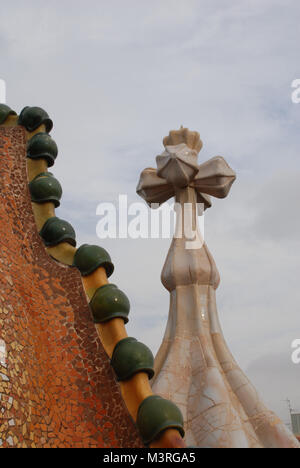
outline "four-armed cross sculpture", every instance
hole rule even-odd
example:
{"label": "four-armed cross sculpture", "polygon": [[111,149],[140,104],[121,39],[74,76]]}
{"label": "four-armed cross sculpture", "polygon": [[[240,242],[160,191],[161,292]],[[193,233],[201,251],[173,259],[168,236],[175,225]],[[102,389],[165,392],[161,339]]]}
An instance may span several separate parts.
{"label": "four-armed cross sculpture", "polygon": [[[218,318],[215,293],[220,280],[215,263],[205,243],[201,242],[198,248],[187,249],[187,244],[192,240],[185,235],[185,224],[189,222],[198,239],[202,239],[198,227],[197,203],[203,203],[204,209],[211,207],[210,195],[220,198],[226,197],[236,177],[234,172],[222,157],[216,157],[198,166],[197,156],[203,146],[198,133],[182,128],[178,131],[172,131],[164,140],[165,152],[156,158],[157,170],[149,167],[143,171],[136,192],[150,204],[161,204],[173,196],[182,208],[177,216],[176,231],[162,273],[162,283],[170,293],[170,306],[168,322],[163,341],[155,360],[155,377],[153,381],[153,390],[164,397],[170,399],[180,407],[184,416],[186,432],[186,441],[188,445],[219,448],[300,447],[297,441],[284,424],[270,411],[263,404],[256,390],[235,361],[225,341]],[[191,215],[186,215],[185,204],[192,206]]]}

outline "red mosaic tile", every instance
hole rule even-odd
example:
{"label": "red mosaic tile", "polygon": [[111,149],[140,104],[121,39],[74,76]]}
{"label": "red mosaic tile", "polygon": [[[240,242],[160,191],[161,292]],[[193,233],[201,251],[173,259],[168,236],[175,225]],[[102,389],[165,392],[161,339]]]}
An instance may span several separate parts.
{"label": "red mosaic tile", "polygon": [[96,332],[78,271],[72,268],[61,265],[48,256],[36,229],[27,184],[24,129],[17,127],[12,129],[0,128],[0,447],[143,447],[142,443],[135,426],[127,411],[108,359]]}

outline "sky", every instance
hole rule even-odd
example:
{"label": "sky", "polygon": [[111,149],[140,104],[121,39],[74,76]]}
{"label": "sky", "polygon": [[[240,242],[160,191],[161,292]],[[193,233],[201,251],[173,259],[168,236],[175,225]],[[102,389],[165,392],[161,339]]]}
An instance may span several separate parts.
{"label": "sky", "polygon": [[221,284],[217,292],[218,308],[225,336],[235,357],[257,387],[267,404],[288,423],[287,405],[283,400],[289,397],[295,410],[300,410],[299,377],[300,366],[291,363],[291,342],[299,337],[300,290],[298,283],[300,264],[300,230],[298,185],[300,181],[300,106],[291,101],[291,82],[300,77],[299,46],[300,3],[296,0],[167,0],[126,0],[85,0],[53,0],[49,2],[15,0],[0,3],[0,76],[7,84],[7,104],[19,112],[26,105],[44,107],[54,121],[53,137],[59,146],[59,155],[53,171],[63,186],[64,195],[57,215],[71,222],[77,233],[78,246],[86,242],[101,245],[110,252],[116,267],[113,282],[126,292],[132,304],[131,320],[127,327],[129,334],[146,343],[155,353],[162,339],[168,315],[168,293],[160,283],[160,275],[170,243],[169,239],[98,239],[96,235],[97,216],[96,209],[99,203],[117,201],[119,194],[127,194],[130,202],[140,201],[135,191],[140,173],[145,167],[155,167],[155,157],[163,151],[162,139],[170,130],[185,126],[200,132],[204,146],[198,158],[201,163],[216,155],[223,155],[238,175],[230,194],[225,200],[214,200],[205,217],[205,237],[221,275]]}

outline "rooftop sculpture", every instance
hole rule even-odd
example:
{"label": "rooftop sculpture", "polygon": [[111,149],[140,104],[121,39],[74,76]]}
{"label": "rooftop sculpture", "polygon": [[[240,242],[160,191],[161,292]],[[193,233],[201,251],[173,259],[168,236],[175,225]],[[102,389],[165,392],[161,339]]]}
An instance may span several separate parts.
{"label": "rooftop sculpture", "polygon": [[[225,341],[218,316],[216,301],[216,292],[220,279],[214,260],[202,238],[198,226],[198,210],[197,203],[202,203],[203,210],[211,207],[210,195],[220,198],[226,197],[236,177],[234,172],[222,157],[218,156],[198,165],[197,156],[203,146],[198,133],[182,128],[177,131],[172,131],[164,140],[165,151],[156,158],[157,169],[148,168],[143,171],[136,192],[149,203],[161,204],[173,196],[181,208],[178,212],[175,234],[163,268],[161,279],[164,286],[170,293],[170,305],[168,322],[162,344],[155,359],[155,375],[152,386],[154,392],[175,402],[182,411],[184,417],[187,445],[218,448],[299,447],[299,443],[277,416],[266,408],[255,389],[234,359]],[[189,238],[194,231],[194,239]],[[191,210],[185,210],[186,204]]]}

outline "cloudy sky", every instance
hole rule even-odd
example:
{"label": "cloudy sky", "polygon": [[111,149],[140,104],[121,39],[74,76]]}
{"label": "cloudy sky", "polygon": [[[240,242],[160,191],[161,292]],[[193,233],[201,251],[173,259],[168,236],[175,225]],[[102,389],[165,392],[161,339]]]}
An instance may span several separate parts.
{"label": "cloudy sky", "polygon": [[132,303],[131,321],[127,330],[156,351],[162,338],[168,314],[168,294],[160,284],[160,275],[170,240],[99,240],[96,236],[96,207],[100,202],[117,200],[119,194],[127,194],[130,201],[139,201],[135,189],[141,170],[154,164],[155,156],[162,151],[162,139],[170,130],[183,125],[200,132],[204,147],[200,154],[200,162],[218,154],[223,155],[239,176],[226,200],[215,200],[205,219],[206,240],[219,268],[222,280],[218,293],[218,306],[225,335],[235,356],[259,389],[267,403],[287,422],[288,413],[283,399],[290,397],[294,408],[300,410],[299,379],[300,365],[291,364],[291,342],[299,337],[300,289],[298,285],[300,262],[299,216],[300,148],[300,106],[291,102],[291,82],[300,76],[299,47],[300,3],[296,0],[161,0],[109,0],[53,0],[49,2],[17,0],[0,4],[0,77],[7,82],[7,103],[19,112],[25,105],[38,105],[45,108],[54,120],[55,127],[52,134],[61,150],[54,171],[63,186],[64,197],[57,215],[70,221],[76,229],[79,245],[85,242],[100,244],[110,251],[116,266],[113,281],[126,291]]}

